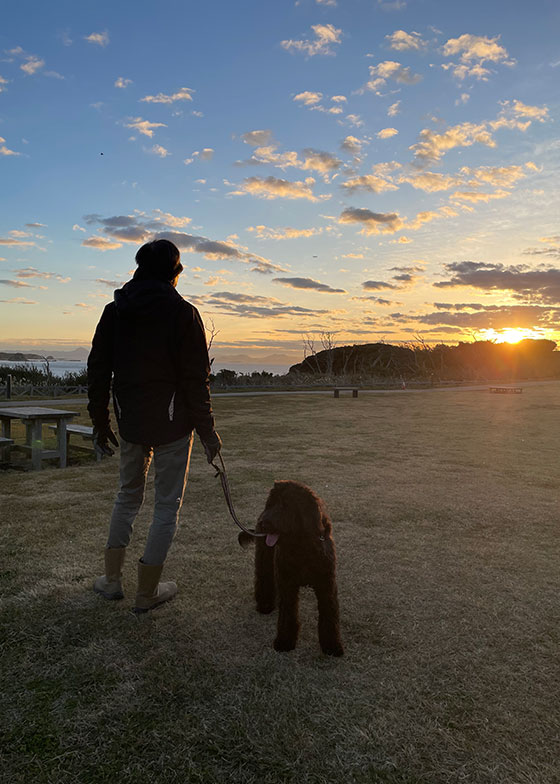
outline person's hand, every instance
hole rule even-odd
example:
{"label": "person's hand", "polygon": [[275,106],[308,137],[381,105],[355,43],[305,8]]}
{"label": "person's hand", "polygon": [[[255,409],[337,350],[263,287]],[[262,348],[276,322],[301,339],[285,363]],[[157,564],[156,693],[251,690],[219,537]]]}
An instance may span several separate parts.
{"label": "person's hand", "polygon": [[100,427],[94,427],[93,432],[93,445],[96,452],[102,456],[114,456],[114,450],[109,445],[109,441],[116,447],[120,446],[118,440],[109,423]]}
{"label": "person's hand", "polygon": [[216,456],[219,452],[221,448],[222,444],[221,440],[217,432],[214,430],[209,437],[201,440],[207,457],[208,463],[212,463]]}

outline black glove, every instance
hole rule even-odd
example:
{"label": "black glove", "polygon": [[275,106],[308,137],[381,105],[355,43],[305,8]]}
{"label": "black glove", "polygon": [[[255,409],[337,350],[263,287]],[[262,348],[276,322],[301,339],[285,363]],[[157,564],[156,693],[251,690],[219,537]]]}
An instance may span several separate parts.
{"label": "black glove", "polygon": [[200,438],[205,451],[207,457],[208,463],[212,463],[216,456],[219,452],[221,448],[222,444],[221,440],[217,432],[214,430],[211,435],[206,438]]}
{"label": "black glove", "polygon": [[114,456],[114,450],[109,445],[109,440],[116,447],[120,446],[118,440],[109,423],[100,427],[94,426],[93,433],[93,443],[95,451],[102,456]]}

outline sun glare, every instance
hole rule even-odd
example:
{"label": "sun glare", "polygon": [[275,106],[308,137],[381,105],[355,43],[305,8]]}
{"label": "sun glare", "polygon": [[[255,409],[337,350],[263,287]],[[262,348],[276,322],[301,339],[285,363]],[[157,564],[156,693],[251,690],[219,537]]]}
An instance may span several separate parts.
{"label": "sun glare", "polygon": [[483,334],[483,339],[487,340],[491,340],[497,343],[509,343],[514,344],[525,339],[543,339],[545,336],[542,331],[526,328],[505,328],[501,330],[496,330],[492,329],[482,330]]}

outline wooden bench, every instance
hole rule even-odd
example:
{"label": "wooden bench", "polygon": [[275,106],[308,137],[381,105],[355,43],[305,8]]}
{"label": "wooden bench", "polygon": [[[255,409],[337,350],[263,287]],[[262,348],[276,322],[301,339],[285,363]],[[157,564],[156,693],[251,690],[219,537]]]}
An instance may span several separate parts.
{"label": "wooden bench", "polygon": [[[70,437],[73,435],[80,435],[84,441],[93,441],[93,427],[84,425],[72,424],[67,424],[66,429],[66,438],[68,446],[70,445]],[[93,447],[89,447],[73,444],[74,449],[90,453],[94,453],[98,462],[103,458]],[[57,431],[57,425],[51,425],[48,427],[52,430]]]}
{"label": "wooden bench", "polygon": [[523,390],[518,387],[490,387],[488,391],[492,393],[505,394],[521,394]]}
{"label": "wooden bench", "polygon": [[335,398],[339,398],[339,393],[342,391],[351,391],[352,393],[352,397],[357,399],[358,395],[358,387],[335,387],[334,390],[334,396]]}
{"label": "wooden bench", "polygon": [[9,462],[9,447],[14,445],[14,440],[11,438],[0,436],[0,462],[5,463]]}

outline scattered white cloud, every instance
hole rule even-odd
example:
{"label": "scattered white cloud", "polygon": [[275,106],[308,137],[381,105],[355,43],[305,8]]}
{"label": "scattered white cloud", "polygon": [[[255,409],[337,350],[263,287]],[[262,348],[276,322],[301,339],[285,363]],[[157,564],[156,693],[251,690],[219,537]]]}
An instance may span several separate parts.
{"label": "scattered white cloud", "polygon": [[22,154],[13,150],[12,150],[5,145],[6,140],[2,137],[0,137],[0,155],[5,156],[18,156]]}
{"label": "scattered white cloud", "polygon": [[85,36],[85,40],[90,43],[98,45],[102,47],[106,47],[109,43],[109,35],[107,31],[100,33],[91,33],[89,36]]}
{"label": "scattered white cloud", "polygon": [[171,154],[166,148],[158,144],[154,144],[149,150],[149,152],[163,158],[167,157]]}
{"label": "scattered white cloud", "polygon": [[261,198],[268,199],[284,198],[291,199],[304,199],[315,202],[330,198],[330,195],[322,196],[318,196],[313,193],[312,187],[316,180],[311,177],[305,179],[305,181],[290,181],[269,176],[265,178],[253,177],[246,178],[239,187],[239,190],[231,192],[231,195],[243,195],[248,194],[257,196]]}
{"label": "scattered white cloud", "polygon": [[0,93],[6,90],[5,85],[7,85],[9,82],[10,81],[4,78],[0,75]]}
{"label": "scattered white cloud", "polygon": [[401,11],[406,9],[407,3],[403,0],[377,0],[378,6],[381,10],[389,12],[394,11]]}
{"label": "scattered white cloud", "polygon": [[334,54],[332,47],[336,44],[340,44],[340,38],[343,30],[335,28],[332,24],[317,24],[311,26],[314,36],[313,40],[285,40],[281,41],[281,46],[288,51],[301,52],[308,56],[323,55],[330,55]]}
{"label": "scattered white cloud", "polygon": [[272,278],[273,281],[292,288],[308,290],[314,290],[323,293],[346,293],[346,291],[342,289],[336,289],[310,278],[292,277],[287,277],[285,278]]}
{"label": "scattered white cloud", "polygon": [[86,247],[89,247],[104,251],[116,249],[122,247],[122,243],[111,240],[101,236],[94,235],[84,240],[81,244]]}
{"label": "scattered white cloud", "polygon": [[74,224],[72,228],[73,231],[77,231],[86,232],[86,229],[77,224]]}
{"label": "scattered white cloud", "polygon": [[377,133],[377,137],[381,139],[385,139],[390,138],[398,134],[398,130],[394,128],[386,128],[381,130]]}
{"label": "scattered white cloud", "polygon": [[377,213],[365,208],[356,208],[350,207],[343,210],[337,221],[342,224],[349,223],[358,223],[362,225],[361,233],[368,235],[383,233],[394,233],[403,228],[403,222],[398,213]]}
{"label": "scattered white cloud", "polygon": [[362,140],[352,135],[349,135],[344,138],[340,144],[340,148],[345,151],[349,152],[355,155],[360,153],[363,145],[366,143]]}
{"label": "scattered white cloud", "polygon": [[128,118],[130,122],[124,123],[125,127],[132,128],[136,130],[140,133],[151,138],[153,137],[154,129],[161,127],[168,127],[163,123],[153,123],[147,120],[143,120],[140,116],[135,118]]}
{"label": "scattered white cloud", "polygon": [[423,129],[420,133],[421,141],[410,147],[419,161],[427,162],[440,160],[447,151],[457,147],[467,147],[477,143],[494,148],[496,144],[484,123],[477,124],[466,122],[449,128],[441,133],[428,129]]}
{"label": "scattered white cloud", "polygon": [[298,229],[290,227],[276,228],[260,225],[247,227],[246,230],[255,234],[256,238],[261,239],[281,240],[315,236],[322,233],[322,228],[316,228]]}
{"label": "scattered white cloud", "polygon": [[321,102],[324,93],[318,92],[304,91],[294,96],[293,100],[296,102],[299,102],[306,106],[313,106]]}
{"label": "scattered white cloud", "polygon": [[21,70],[25,72],[28,75],[32,75],[45,66],[45,61],[37,57],[33,56],[28,56],[27,61],[20,66]]}
{"label": "scattered white cloud", "polygon": [[0,303],[7,304],[30,305],[35,305],[39,302],[19,297],[7,299],[0,300]]}
{"label": "scattered white cloud", "polygon": [[176,92],[170,95],[159,93],[156,95],[149,95],[139,100],[142,102],[165,104],[171,104],[176,102],[185,100],[189,101],[193,101],[192,94],[195,91],[191,88],[183,87]]}
{"label": "scattered white cloud", "polygon": [[422,39],[420,33],[413,31],[410,34],[402,30],[396,30],[393,34],[384,36],[393,50],[401,51],[406,50],[414,50],[421,51],[425,49],[428,45],[426,41]]}
{"label": "scattered white cloud", "polygon": [[446,70],[451,70],[454,76],[461,81],[468,77],[473,77],[478,80],[487,81],[489,76],[493,72],[488,68],[483,63],[503,64],[509,66],[515,65],[515,60],[511,59],[506,49],[498,43],[499,35],[493,38],[468,34],[464,34],[457,38],[448,40],[443,47],[444,56],[449,57],[460,55],[460,63],[446,63],[441,66]]}
{"label": "scattered white cloud", "polygon": [[392,80],[400,84],[414,85],[420,82],[423,77],[419,74],[415,74],[411,72],[410,67],[401,65],[399,62],[391,61],[384,61],[375,66],[369,66],[370,80],[366,83],[365,88],[374,92],[379,95],[381,90],[386,87],[388,80]]}
{"label": "scattered white cloud", "polygon": [[133,84],[133,80],[121,77],[118,77],[115,82],[114,85],[115,87],[123,89],[127,88],[129,85]]}
{"label": "scattered white cloud", "polygon": [[399,100],[394,103],[390,105],[387,111],[387,115],[391,117],[395,116],[399,113],[401,101]]}
{"label": "scattered white cloud", "polygon": [[242,134],[241,139],[248,145],[258,147],[267,145],[272,140],[272,131],[269,129],[262,129],[248,132]]}
{"label": "scattered white cloud", "polygon": [[359,191],[367,191],[375,193],[382,193],[388,191],[393,191],[398,189],[396,185],[384,178],[372,174],[370,175],[362,175],[353,177],[345,181],[342,186],[347,192],[351,193]]}

